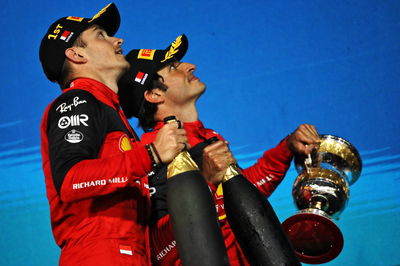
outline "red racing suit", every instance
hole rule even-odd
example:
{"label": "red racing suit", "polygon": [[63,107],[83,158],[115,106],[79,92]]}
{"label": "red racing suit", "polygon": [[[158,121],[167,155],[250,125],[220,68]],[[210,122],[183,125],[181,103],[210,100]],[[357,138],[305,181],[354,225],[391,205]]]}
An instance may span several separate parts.
{"label": "red racing suit", "polygon": [[60,265],[150,265],[150,253],[148,233],[148,223],[150,212],[150,199],[146,174],[151,170],[151,160],[144,145],[138,142],[134,132],[120,109],[117,94],[100,82],[84,77],[71,82],[71,87],[67,89],[46,108],[41,126],[41,147],[47,195],[50,206],[52,231],[56,242],[61,248]]}
{"label": "red racing suit", "polygon": [[[149,179],[151,194],[152,208],[150,232],[151,251],[152,261],[154,265],[181,265],[174,237],[166,204],[166,175],[162,168],[160,172],[154,175],[149,175]],[[281,181],[289,168],[293,155],[287,147],[285,138],[276,147],[265,152],[261,158],[252,166],[242,170],[242,174],[258,188],[265,196],[269,196],[275,189]],[[224,207],[224,202],[221,185],[216,187],[209,183],[209,185],[213,193],[221,228],[228,254],[229,260],[231,265],[249,265],[232,231],[226,218]],[[188,138],[188,141],[192,148],[190,152],[193,158],[201,168],[202,154],[202,149],[192,152],[194,150],[206,140],[212,137],[217,136],[220,140],[224,140],[221,135],[210,129],[206,129],[200,121],[183,124]],[[161,122],[156,124],[154,131],[143,134],[141,141],[143,143],[149,143],[154,141],[157,131],[162,127],[163,123]]]}

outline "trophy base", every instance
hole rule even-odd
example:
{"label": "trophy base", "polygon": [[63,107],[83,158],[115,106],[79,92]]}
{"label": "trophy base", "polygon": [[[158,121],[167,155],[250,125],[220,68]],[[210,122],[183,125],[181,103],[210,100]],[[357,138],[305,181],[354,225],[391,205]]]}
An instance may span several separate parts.
{"label": "trophy base", "polygon": [[285,220],[282,225],[300,261],[304,263],[313,264],[321,264],[331,261],[339,255],[343,247],[344,242],[342,233],[336,225],[323,211],[314,208],[310,208],[301,211]]}

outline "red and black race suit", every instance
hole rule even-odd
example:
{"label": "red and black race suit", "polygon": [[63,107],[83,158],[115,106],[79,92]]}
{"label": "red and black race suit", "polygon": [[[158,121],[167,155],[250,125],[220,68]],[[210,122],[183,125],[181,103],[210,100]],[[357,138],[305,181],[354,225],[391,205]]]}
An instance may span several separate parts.
{"label": "red and black race suit", "polygon": [[60,265],[118,265],[149,265],[148,223],[150,204],[147,176],[151,169],[151,161],[144,145],[139,143],[134,132],[120,109],[117,94],[103,84],[92,79],[78,79],[46,108],[41,127],[42,154],[47,194],[50,207],[52,230],[57,244],[62,248]]}
{"label": "red and black race suit", "polygon": [[[151,197],[152,204],[150,234],[152,262],[155,265],[181,265],[175,239],[173,235],[172,229],[166,203],[166,167],[164,166],[155,174],[149,176],[149,181],[152,192]],[[277,187],[285,175],[290,165],[293,155],[287,147],[286,140],[282,140],[276,147],[265,152],[261,158],[252,166],[245,169],[241,169],[242,174],[258,188],[265,196],[269,196]],[[213,193],[220,224],[231,265],[249,265],[230,227],[225,215],[223,194],[221,185],[216,187],[209,183],[209,186]],[[189,151],[192,157],[201,168],[202,164],[202,151],[206,145],[205,141],[215,136],[224,141],[222,136],[210,129],[206,129],[200,121],[183,124],[187,134],[189,143],[193,148]],[[154,131],[144,134],[141,139],[142,143],[149,143],[154,141],[157,132],[163,123],[158,123]]]}

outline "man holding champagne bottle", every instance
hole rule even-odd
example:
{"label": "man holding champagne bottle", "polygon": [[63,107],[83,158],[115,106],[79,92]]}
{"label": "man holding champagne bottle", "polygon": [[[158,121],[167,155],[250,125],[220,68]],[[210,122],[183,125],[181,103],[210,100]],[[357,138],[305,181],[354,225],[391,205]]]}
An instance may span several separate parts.
{"label": "man holding champagne bottle", "polygon": [[[228,167],[236,162],[225,139],[213,130],[205,128],[198,118],[197,101],[204,92],[206,87],[194,73],[196,66],[192,64],[180,61],[186,53],[188,46],[188,41],[185,35],[181,35],[166,49],[157,50],[149,49],[132,50],[126,57],[131,65],[130,69],[119,82],[119,93],[121,105],[125,114],[128,118],[134,116],[139,118],[139,123],[146,132],[140,140],[144,143],[151,143],[162,126],[164,117],[174,115],[181,121],[187,135],[191,148],[189,152],[198,165],[213,194],[220,224],[231,265],[249,265],[248,261],[232,231],[226,217],[221,183]],[[266,151],[253,166],[245,169],[240,169],[241,174],[248,180],[256,186],[263,195],[268,196],[273,192],[285,175],[289,167],[294,154],[309,154],[318,140],[318,133],[313,125],[302,124],[291,134],[282,140],[276,147]],[[166,204],[166,174],[161,172],[149,177],[149,183],[153,190],[151,198],[152,202],[152,221],[150,234],[152,250],[152,262],[156,265],[176,265],[181,263],[176,247],[176,242],[171,229],[170,218]],[[211,144],[209,140],[215,136],[219,140]]]}

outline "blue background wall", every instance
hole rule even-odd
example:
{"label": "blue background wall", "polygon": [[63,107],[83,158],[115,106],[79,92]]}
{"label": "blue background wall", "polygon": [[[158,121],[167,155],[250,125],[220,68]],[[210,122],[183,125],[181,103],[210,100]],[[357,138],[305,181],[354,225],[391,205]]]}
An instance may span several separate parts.
{"label": "blue background wall", "polygon": [[[185,60],[197,64],[197,74],[209,87],[199,102],[201,118],[208,127],[213,128],[230,140],[232,149],[242,167],[249,166],[267,149],[275,145],[301,123],[313,123],[321,133],[338,135],[352,142],[359,149],[364,165],[362,176],[351,188],[351,197],[348,205],[337,223],[344,233],[345,245],[339,257],[326,265],[400,265],[400,162],[399,127],[400,80],[400,1],[309,1],[303,0],[281,1],[180,1],[115,1],[121,12],[122,20],[119,36],[125,39],[125,53],[134,48],[164,48],[181,33],[186,33],[191,46]],[[0,265],[57,265],[59,249],[55,244],[51,233],[48,207],[41,164],[39,126],[45,106],[59,94],[58,86],[48,82],[42,72],[38,57],[39,41],[52,21],[67,15],[91,17],[109,2],[96,0],[78,1],[2,1],[0,11],[1,38],[0,47],[1,90],[0,123]],[[291,195],[292,186],[297,174],[292,166],[286,178],[270,199],[282,221],[296,212]]]}

